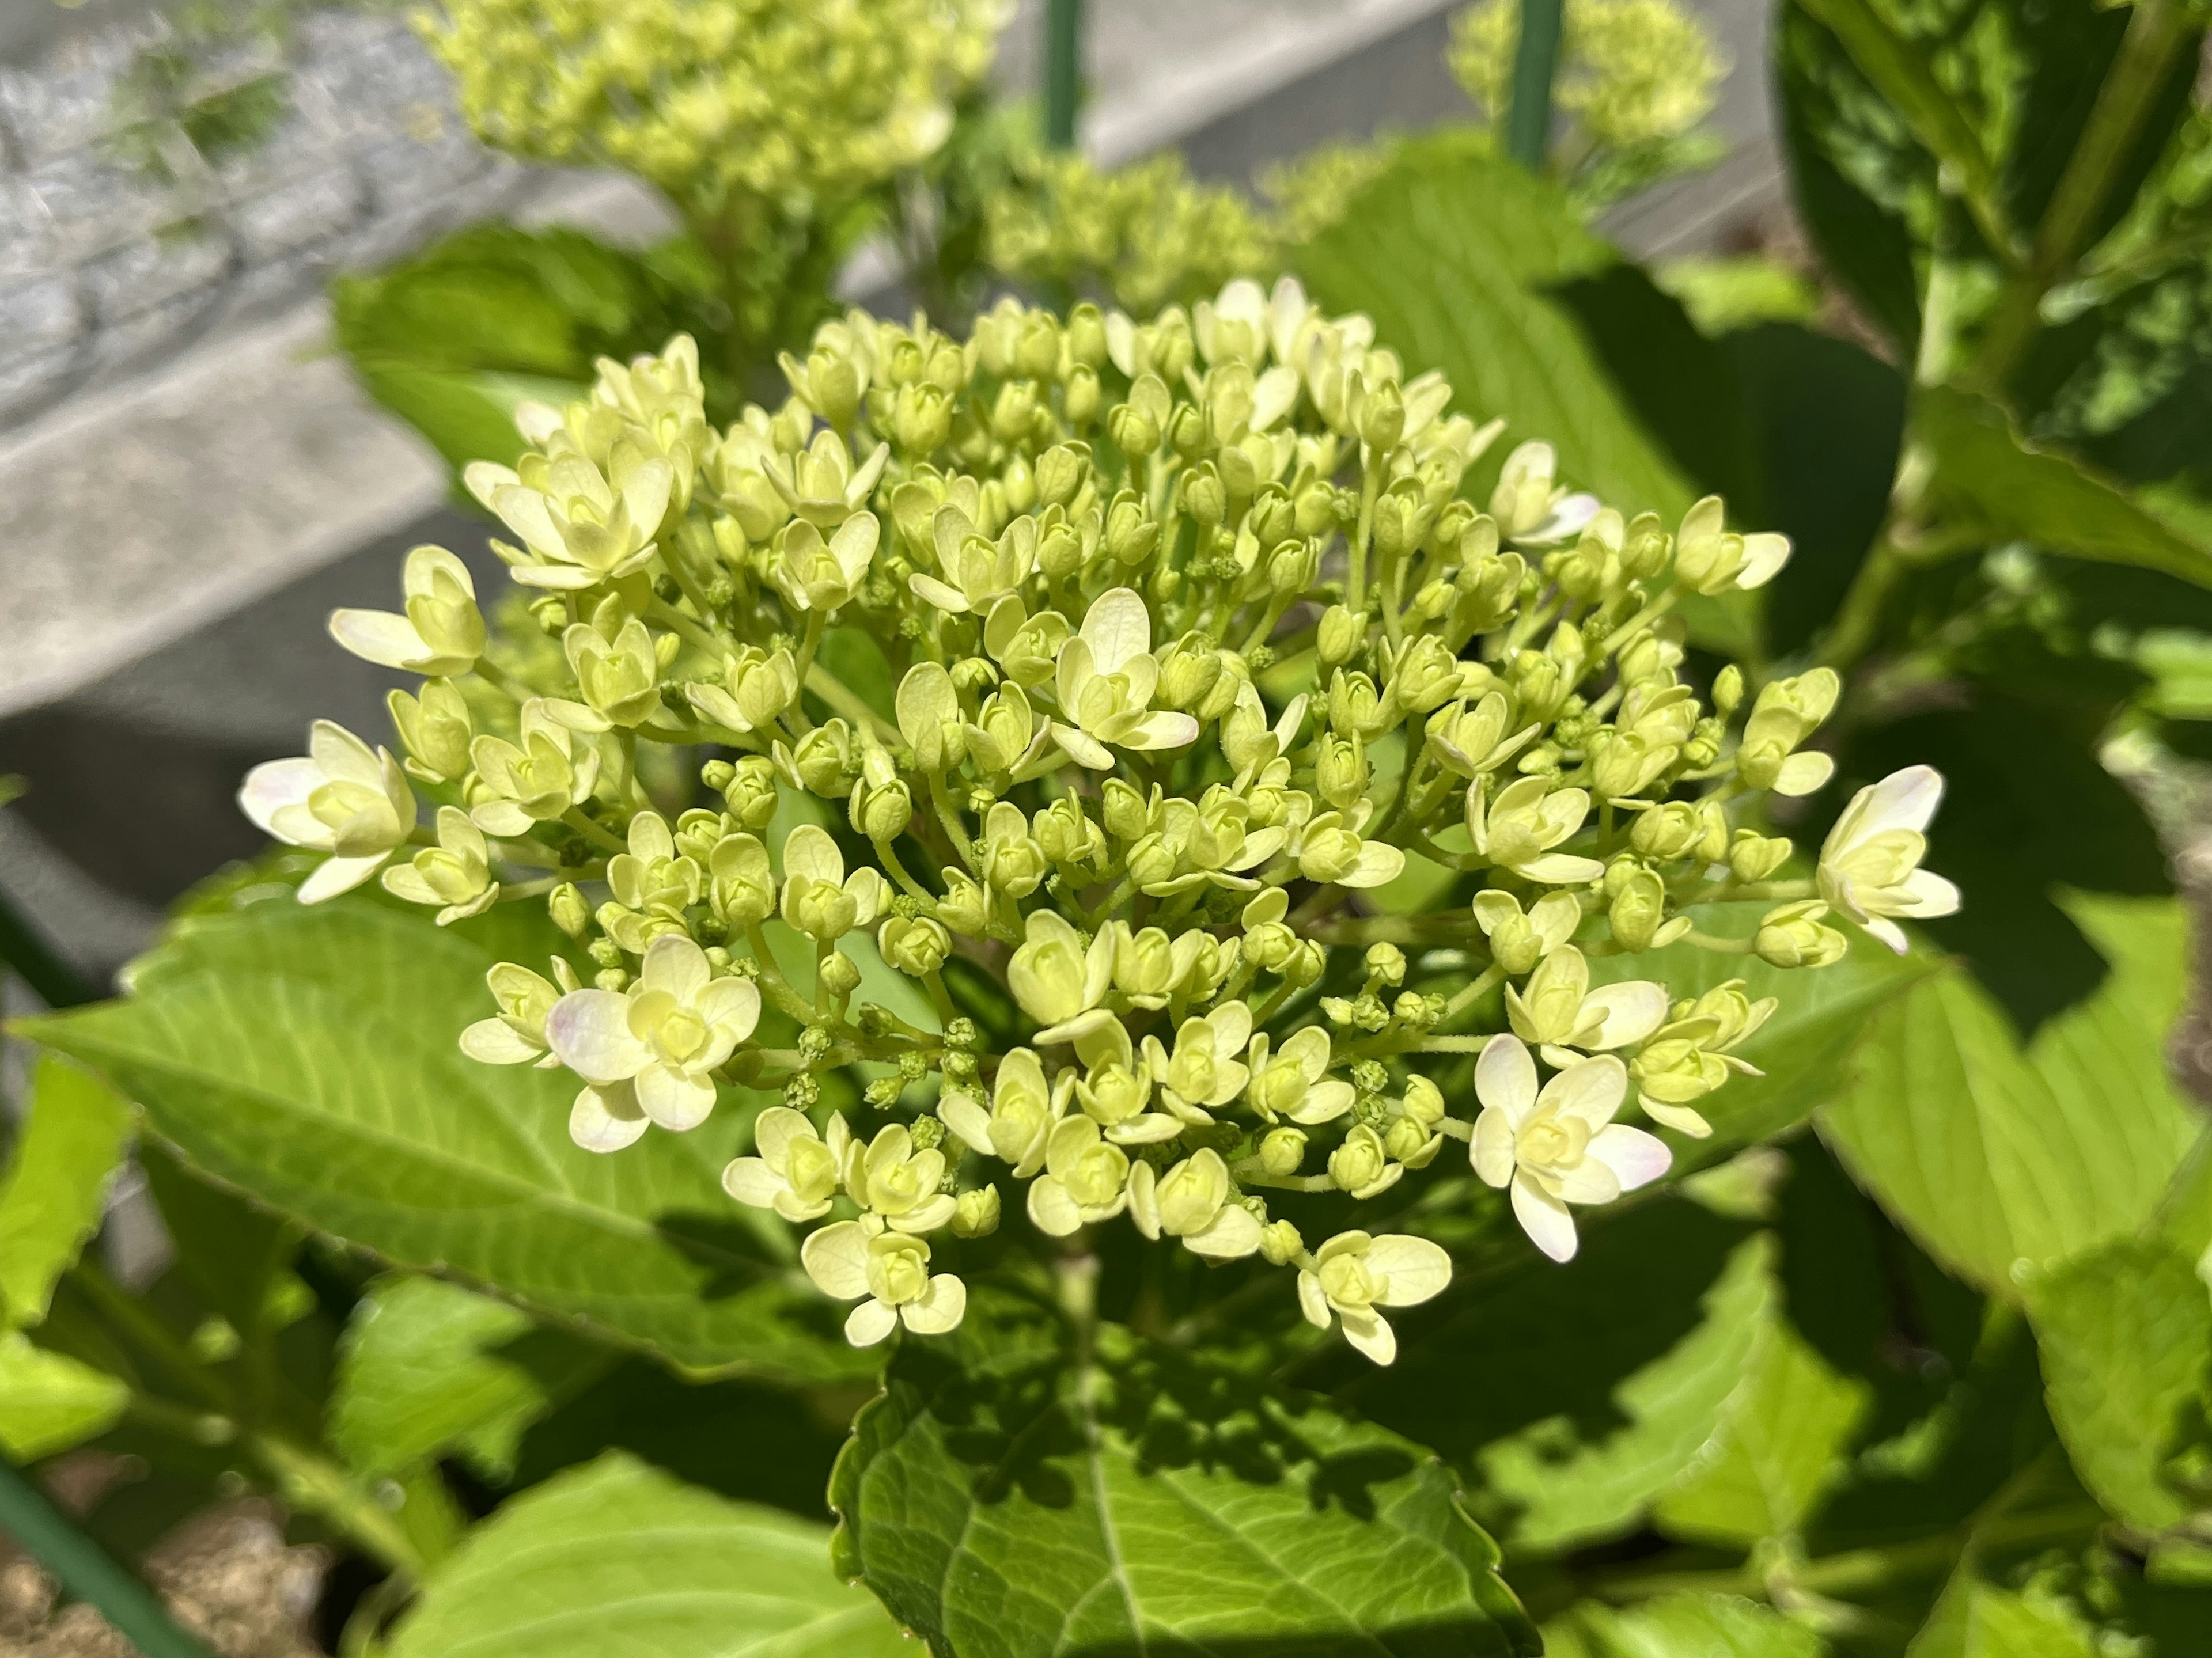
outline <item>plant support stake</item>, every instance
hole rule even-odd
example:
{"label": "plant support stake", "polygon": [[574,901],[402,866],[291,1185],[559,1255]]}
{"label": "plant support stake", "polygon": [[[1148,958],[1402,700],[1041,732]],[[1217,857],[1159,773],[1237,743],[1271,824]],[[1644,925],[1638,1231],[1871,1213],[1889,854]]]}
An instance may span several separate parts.
{"label": "plant support stake", "polygon": [[149,1588],[65,1518],[11,1461],[0,1456],[0,1526],[58,1578],[67,1593],[93,1606],[147,1658],[213,1658],[210,1650],[177,1625]]}
{"label": "plant support stake", "polygon": [[1563,0],[1522,0],[1521,24],[1512,81],[1507,128],[1508,153],[1531,172],[1540,172],[1546,161],[1551,123],[1553,88],[1561,46]]}
{"label": "plant support stake", "polygon": [[1046,17],[1044,99],[1045,137],[1050,148],[1069,150],[1075,147],[1077,109],[1080,77],[1084,0],[1048,0]]}

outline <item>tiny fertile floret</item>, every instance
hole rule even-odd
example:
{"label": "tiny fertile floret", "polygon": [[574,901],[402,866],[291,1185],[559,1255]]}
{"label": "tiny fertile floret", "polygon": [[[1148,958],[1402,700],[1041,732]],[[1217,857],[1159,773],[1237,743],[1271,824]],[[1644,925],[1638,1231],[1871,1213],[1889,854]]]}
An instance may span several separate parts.
{"label": "tiny fertile floret", "polygon": [[751,1147],[723,1175],[730,1199],[806,1233],[795,1257],[860,1345],[953,1329],[1001,1230],[1059,1254],[1110,1226],[1224,1271],[1290,1268],[1303,1317],[1388,1364],[1396,1315],[1445,1291],[1453,1269],[1432,1219],[1472,1208],[1565,1261],[1594,1212],[1662,1178],[1751,1059],[1777,999],[1704,970],[1707,953],[1775,970],[1829,965],[1861,931],[1904,948],[1900,920],[1946,914],[1957,891],[1921,867],[1941,779],[1916,767],[1859,792],[1809,869],[1765,813],[1831,780],[1815,738],[1840,690],[1826,669],[1747,688],[1737,669],[1693,672],[1675,606],[1771,580],[1789,544],[1734,526],[1717,498],[1670,524],[1577,493],[1540,440],[1488,461],[1503,427],[1459,415],[1440,376],[1407,376],[1363,317],[1327,317],[1290,281],[1137,319],[1081,305],[1065,316],[1003,301],[962,338],[856,313],[822,327],[784,402],[708,427],[691,343],[602,372],[591,396],[564,410],[525,406],[520,462],[470,472],[515,591],[489,624],[465,565],[437,548],[408,556],[400,611],[341,611],[333,635],[368,660],[426,676],[392,700],[396,750],[319,722],[305,756],[256,768],[242,802],[273,837],[326,855],[299,894],[318,902],[368,880],[458,926],[497,905],[541,902],[569,943],[544,971],[505,962],[460,1046],[473,1060],[570,1072],[572,1139],[600,1154],[745,1109]]}

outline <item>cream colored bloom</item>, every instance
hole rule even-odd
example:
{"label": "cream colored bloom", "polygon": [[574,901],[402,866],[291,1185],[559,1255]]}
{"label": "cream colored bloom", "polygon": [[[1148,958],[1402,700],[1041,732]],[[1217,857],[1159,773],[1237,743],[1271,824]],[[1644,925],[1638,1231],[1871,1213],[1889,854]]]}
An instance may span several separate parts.
{"label": "cream colored bloom", "polygon": [[1085,1015],[1098,1008],[1111,984],[1116,951],[1115,934],[1102,927],[1086,947],[1073,926],[1056,911],[1039,908],[1025,919],[1026,941],[1013,952],[1007,967],[1007,986],[1024,1011],[1047,1027],[1036,1038],[1042,1043],[1072,1039]]}
{"label": "cream colored bloom", "polygon": [[1525,1042],[1541,1045],[1545,1061],[1559,1069],[1571,1065],[1582,1055],[1565,1051],[1603,1052],[1634,1045],[1651,1035],[1666,1019],[1670,1002],[1664,987],[1654,981],[1626,981],[1590,988],[1588,963],[1579,949],[1564,944],[1547,955],[1522,987],[1507,987],[1504,998],[1511,1029]]}
{"label": "cream colored bloom", "polygon": [[818,432],[809,447],[793,458],[770,452],[763,456],[763,469],[772,484],[797,518],[821,528],[835,528],[862,511],[887,465],[890,452],[889,443],[879,443],[866,460],[855,468],[846,441],[831,430]]}
{"label": "cream colored bloom", "polygon": [[463,475],[469,491],[522,539],[527,557],[494,542],[494,548],[512,561],[514,579],[523,585],[577,592],[642,570],[650,561],[675,482],[670,462],[626,442],[615,445],[605,473],[580,453],[566,447],[556,456],[526,454],[517,470],[481,461],[471,463]]}
{"label": "cream colored bloom", "polygon": [[1402,1235],[1374,1236],[1352,1230],[1328,1240],[1299,1271],[1298,1292],[1302,1313],[1311,1324],[1326,1331],[1334,1318],[1341,1321],[1348,1343],[1377,1364],[1390,1365],[1397,1353],[1395,1332],[1376,1309],[1418,1305],[1432,1298],[1448,1286],[1452,1273],[1449,1258],[1443,1248],[1431,1241]]}
{"label": "cream colored bloom", "polygon": [[1578,831],[1589,814],[1590,796],[1582,788],[1553,788],[1548,779],[1529,775],[1506,785],[1485,808],[1488,778],[1478,777],[1467,793],[1466,824],[1476,853],[1529,880],[1551,884],[1578,884],[1601,878],[1605,866],[1595,859],[1552,851]]}
{"label": "cream colored bloom", "polygon": [[992,1107],[988,1112],[973,1096],[957,1090],[947,1090],[939,1101],[938,1116],[977,1152],[998,1157],[1012,1165],[1016,1178],[1028,1179],[1044,1165],[1047,1145],[1052,1131],[1064,1114],[1074,1084],[1074,1072],[1065,1072],[1060,1085],[1048,1084],[1042,1063],[1031,1049],[1019,1048],[1011,1050],[1001,1061],[994,1084]]}
{"label": "cream colored bloom", "polygon": [[334,723],[319,720],[310,726],[307,756],[266,762],[250,770],[237,798],[245,814],[264,832],[288,844],[331,854],[301,884],[298,896],[301,902],[316,903],[349,890],[368,879],[407,841],[417,823],[417,805],[401,765],[382,747],[372,751],[365,743]]}
{"label": "cream colored bloom", "polygon": [[1822,898],[1900,955],[1909,947],[1905,933],[1890,917],[1929,918],[1954,914],[1960,903],[1960,890],[1949,880],[1917,867],[1927,850],[1924,832],[1940,804],[1944,781],[1934,768],[1922,764],[1901,770],[1856,793],[1828,835],[1819,860],[1816,877]]}
{"label": "cream colored bloom", "polygon": [[965,1313],[965,1284],[957,1276],[929,1272],[930,1247],[923,1238],[897,1232],[873,1230],[866,1222],[839,1222],[812,1231],[801,1247],[801,1262],[814,1284],[833,1300],[861,1302],[848,1317],[844,1333],[852,1345],[866,1347],[883,1340],[900,1322],[916,1334],[943,1334],[957,1327]]}
{"label": "cream colored bloom", "polygon": [[725,1168],[721,1185],[733,1199],[754,1207],[769,1208],[793,1223],[815,1219],[828,1213],[840,1182],[846,1154],[853,1141],[842,1114],[832,1114],[826,1137],[819,1133],[802,1112],[778,1105],[763,1109],[753,1127],[757,1155],[735,1158]]}
{"label": "cream colored bloom", "polygon": [[416,853],[410,863],[385,868],[380,879],[386,890],[409,902],[441,907],[435,920],[440,926],[481,913],[498,899],[501,884],[490,877],[488,842],[466,814],[453,806],[442,806],[436,814],[440,846]]}
{"label": "cream colored bloom", "polygon": [[472,1023],[462,1033],[459,1043],[463,1052],[483,1064],[508,1065],[534,1062],[542,1069],[558,1066],[558,1058],[548,1053],[544,1022],[562,994],[580,988],[575,971],[564,959],[556,957],[552,963],[558,984],[514,963],[501,963],[489,970],[486,981],[500,1011],[497,1016]]}
{"label": "cream colored bloom", "polygon": [[[545,1022],[549,1044],[562,1062],[598,1090],[630,1085],[641,1115],[628,1127],[626,1144],[641,1135],[648,1121],[678,1132],[697,1127],[714,1108],[716,1090],[712,1075],[752,1033],[760,1014],[760,993],[750,979],[715,976],[703,950],[686,935],[665,934],[651,941],[638,976],[626,993],[583,988],[562,997]],[[586,1125],[601,1139],[607,1126],[594,1121]]]}
{"label": "cream colored bloom", "polygon": [[403,568],[404,614],[353,609],[334,610],[329,620],[329,631],[337,642],[354,655],[381,665],[434,677],[467,672],[483,653],[486,627],[477,604],[472,578],[465,564],[450,551],[430,544],[412,549]]}
{"label": "cream colored bloom", "polygon": [[748,647],[724,660],[722,687],[704,681],[686,684],[684,694],[695,709],[709,721],[741,734],[771,730],[783,714],[799,701],[799,683],[795,659],[787,648],[767,653],[756,647]]}
{"label": "cream colored bloom", "polygon": [[1261,1221],[1236,1201],[1236,1191],[1226,1164],[1217,1151],[1204,1149],[1177,1163],[1163,1176],[1147,1162],[1133,1166],[1128,1180],[1130,1212],[1136,1228],[1150,1240],[1164,1236],[1181,1239],[1191,1251],[1210,1260],[1235,1260],[1256,1252],[1262,1230]]}
{"label": "cream colored bloom", "polygon": [[1607,1054],[1566,1066],[1539,1091],[1535,1066],[1528,1048],[1516,1036],[1500,1034],[1486,1044],[1476,1066],[1476,1090],[1482,1105],[1470,1144],[1471,1162],[1479,1176],[1492,1187],[1510,1188],[1515,1215],[1540,1251],[1558,1261],[1574,1256],[1578,1239],[1568,1206],[1605,1204],[1661,1176],[1671,1164],[1671,1152],[1656,1136],[1612,1121],[1624,1102],[1628,1076],[1620,1060]]}
{"label": "cream colored bloom", "polygon": [[880,538],[880,524],[872,513],[857,510],[840,524],[826,541],[814,524],[802,516],[784,530],[773,577],[780,592],[798,610],[834,611],[854,598],[866,580]]}
{"label": "cream colored bloom", "polygon": [[916,596],[950,613],[988,615],[1000,600],[1016,592],[1035,568],[1036,519],[1026,514],[1013,519],[995,542],[981,533],[967,513],[950,503],[937,511],[933,527],[935,556],[941,577],[918,571],[908,577],[908,586]]}
{"label": "cream colored bloom", "polygon": [[1151,709],[1160,670],[1150,651],[1151,619],[1142,598],[1124,586],[1105,592],[1091,604],[1078,635],[1068,641],[1060,657],[1054,682],[1061,717],[1051,724],[1052,737],[1073,759],[1092,769],[1109,769],[1115,762],[1108,745],[1135,750],[1156,750],[1185,746],[1199,738],[1200,722],[1190,714]]}
{"label": "cream colored bloom", "polygon": [[939,1190],[946,1168],[945,1155],[937,1149],[916,1150],[910,1131],[902,1123],[884,1126],[865,1147],[854,1139],[843,1152],[843,1178],[848,1194],[893,1230],[920,1235],[949,1224],[957,1206],[956,1197]]}
{"label": "cream colored bloom", "polygon": [[1053,1236],[1070,1236],[1085,1224],[1094,1224],[1115,1218],[1128,1204],[1129,1158],[1121,1148],[1106,1140],[1097,1123],[1085,1114],[1064,1118],[1054,1128],[1048,1141],[1044,1172],[1030,1182],[1027,1200],[1028,1215],[1039,1230]]}
{"label": "cream colored bloom", "polygon": [[1712,1127],[1691,1103],[1721,1087],[1733,1074],[1763,1075],[1759,1069],[1732,1051],[1759,1029],[1778,1006],[1778,999],[1768,997],[1753,1001],[1745,994],[1745,981],[1734,979],[1672,1009],[1668,1018],[1631,1062],[1630,1069],[1644,1114],[1665,1126],[1700,1139],[1711,1136]]}
{"label": "cream colored bloom", "polygon": [[1583,917],[1580,905],[1572,895],[1553,891],[1535,902],[1525,913],[1515,896],[1493,887],[1477,893],[1472,902],[1473,914],[1491,946],[1495,962],[1508,974],[1527,973],[1552,952],[1570,941]]}
{"label": "cream colored bloom", "polygon": [[1291,846],[1303,875],[1309,879],[1357,890],[1379,886],[1396,878],[1405,870],[1405,852],[1380,841],[1362,840],[1359,833],[1371,811],[1371,803],[1363,799],[1347,813],[1322,811],[1301,826]]}
{"label": "cream colored bloom", "polygon": [[532,698],[521,707],[517,744],[485,733],[472,739],[470,753],[477,778],[471,805],[471,817],[486,834],[513,838],[526,835],[536,823],[555,820],[590,797],[599,776],[599,752],[594,743],[562,723],[545,699]]}
{"label": "cream colored bloom", "polygon": [[1507,457],[1490,504],[1490,512],[1504,537],[1527,544],[1543,545],[1564,541],[1577,535],[1601,511],[1601,503],[1593,494],[1572,494],[1554,485],[1557,454],[1550,444],[1533,441],[1522,444]]}
{"label": "cream colored bloom", "polygon": [[629,617],[610,636],[591,623],[579,623],[567,629],[562,645],[582,701],[564,700],[558,705],[562,723],[584,732],[639,726],[660,711],[660,662],[651,631],[636,617]]}
{"label": "cream colored bloom", "polygon": [[1161,1084],[1162,1099],[1169,1112],[1184,1122],[1200,1126],[1213,1121],[1212,1112],[1234,1101],[1247,1087],[1251,1071],[1241,1060],[1251,1038],[1252,1017],[1249,1005],[1241,1000],[1224,1003],[1202,1017],[1187,1018],[1178,1030],[1171,1055],[1155,1035],[1144,1039],[1148,1065]]}
{"label": "cream colored bloom", "polygon": [[1334,1121],[1352,1108],[1357,1092],[1348,1080],[1328,1078],[1332,1048],[1327,1029],[1310,1024],[1295,1032],[1271,1054],[1269,1034],[1263,1031],[1253,1036],[1249,1047],[1248,1100],[1261,1117],[1271,1123],[1283,1117],[1304,1127]]}
{"label": "cream colored bloom", "polygon": [[1792,550],[1788,537],[1773,533],[1737,534],[1725,531],[1725,507],[1719,496],[1705,496],[1686,513],[1675,539],[1675,574],[1680,580],[1698,593],[1712,596],[1734,589],[1752,590],[1767,584],[1786,563]]}
{"label": "cream colored bloom", "polygon": [[865,866],[847,875],[842,853],[833,838],[817,825],[804,824],[793,831],[782,848],[786,874],[781,910],[785,922],[821,942],[830,944],[856,928],[869,927],[890,901],[889,884],[878,871]]}

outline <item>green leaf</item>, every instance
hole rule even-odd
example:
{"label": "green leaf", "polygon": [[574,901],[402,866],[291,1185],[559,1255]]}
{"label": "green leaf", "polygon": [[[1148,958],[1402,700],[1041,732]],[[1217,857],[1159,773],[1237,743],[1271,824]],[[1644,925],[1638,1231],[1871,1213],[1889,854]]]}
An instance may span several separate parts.
{"label": "green leaf", "polygon": [[96,1077],[56,1057],[42,1059],[33,1078],[27,1121],[22,1125],[4,1179],[0,1179],[0,1327],[16,1328],[37,1324],[46,1317],[55,1283],[100,1226],[109,1182],[133,1128],[131,1108]]}
{"label": "green leaf", "polygon": [[1726,1412],[1719,1434],[1700,1454],[1693,1471],[1657,1503],[1656,1519],[1664,1528],[1687,1540],[1742,1545],[1794,1534],[1841,1467],[1843,1455],[1868,1409],[1871,1393],[1864,1383],[1838,1373],[1785,1322],[1776,1321],[1763,1332],[1739,1391]]}
{"label": "green leaf", "polygon": [[[482,977],[499,956],[455,929],[364,899],[308,908],[278,900],[180,923],[164,948],[137,968],[131,998],[28,1023],[36,1039],[102,1066],[144,1104],[150,1125],[198,1169],[279,1212],[411,1269],[450,1273],[492,1290],[556,1321],[571,1322],[696,1370],[808,1381],[864,1378],[875,1366],[838,1337],[833,1309],[799,1278],[787,1229],[729,1203],[719,1171],[742,1143],[750,1113],[729,1104],[690,1135],[653,1134],[618,1157],[596,1157],[573,1145],[565,1129],[572,1089],[554,1072],[469,1061],[455,1046],[460,1029],[490,1009]],[[538,953],[562,941],[538,919]]]}
{"label": "green leaf", "polygon": [[1821,1130],[1858,1181],[1947,1268],[1996,1296],[2017,1297],[2020,1269],[2051,1265],[2141,1226],[2196,1139],[2197,1117],[2166,1078],[2161,1046],[2184,994],[2185,920],[2172,902],[2074,896],[2067,908],[2112,964],[2108,979],[2092,997],[2046,1022],[2024,1046],[1990,997],[1963,973],[1942,973],[1874,1016],[1843,1096],[1822,1112]]}
{"label": "green leaf", "polygon": [[1579,1255],[1564,1267],[1531,1259],[1503,1280],[1463,1279],[1438,1300],[1435,1315],[1406,1319],[1395,1365],[1360,1376],[1337,1395],[1370,1417],[1476,1470],[1481,1483],[1471,1497],[1476,1514],[1515,1550],[1555,1551],[1632,1529],[1655,1498],[1686,1472],[1719,1427],[1774,1309],[1771,1240],[1682,1200],[1660,1199],[1587,1224]]}
{"label": "green leaf", "polygon": [[507,1503],[432,1576],[389,1642],[389,1658],[605,1658],[616,1653],[676,1658],[896,1658],[915,1649],[866,1591],[839,1582],[830,1570],[827,1528],[770,1509],[731,1501],[684,1485],[625,1455],[612,1453]]}
{"label": "green leaf", "polygon": [[1907,1649],[1906,1658],[2094,1658],[2100,1649],[2094,1635],[2069,1609],[2054,1600],[2029,1597],[1993,1587],[1963,1574],[1948,1588],[1933,1616]]}
{"label": "green leaf", "polygon": [[2130,1526],[2147,1532],[2160,1531],[2185,1520],[2196,1508],[2163,1477],[2163,1466],[2193,1430],[2202,1430],[2205,1384],[2212,1379],[2212,1293],[2189,1258],[2166,1242],[2129,1239],[2111,1244],[2030,1283],[2026,1301],[2039,1342],[2051,1415],[2083,1482],[2106,1509]]}
{"label": "green leaf", "polygon": [[2203,586],[2212,586],[2212,547],[2154,513],[2142,500],[2063,454],[2029,446],[1999,407],[1974,393],[1954,387],[1929,387],[1921,392],[1913,413],[1914,434],[1928,446],[1937,468],[1936,488],[1945,506],[1994,539],[2019,539],[2060,555],[2160,570]]}
{"label": "green leaf", "polygon": [[521,1434],[568,1395],[581,1389],[617,1361],[614,1351],[561,1331],[538,1327],[528,1315],[508,1304],[435,1279],[389,1276],[371,1286],[356,1308],[343,1343],[330,1416],[329,1442],[358,1473],[369,1477],[388,1474],[453,1448],[486,1478],[502,1483],[512,1476]]}
{"label": "green leaf", "polygon": [[1650,433],[1610,380],[1600,355],[1569,309],[1541,290],[1616,266],[1617,256],[1589,234],[1557,190],[1462,134],[1406,142],[1387,170],[1353,201],[1340,222],[1294,255],[1294,264],[1318,301],[1334,312],[1363,311],[1375,320],[1379,341],[1401,354],[1409,374],[1442,368],[1455,390],[1457,409],[1478,422],[1501,416],[1510,422],[1504,445],[1538,438],[1555,445],[1562,472],[1628,513],[1650,508],[1672,519],[1699,493],[1664,446]]}
{"label": "green leaf", "polygon": [[73,1358],[36,1347],[20,1332],[0,1333],[0,1449],[18,1461],[31,1461],[52,1455],[99,1436],[121,1418],[130,1395],[123,1381]]}
{"label": "green leaf", "polygon": [[1612,1609],[1593,1600],[1579,1607],[1558,1626],[1546,1631],[1549,1658],[1820,1658],[1828,1648],[1812,1631],[1763,1606],[1736,1596],[1715,1594],[1679,1594],[1662,1597],[1627,1609]]}
{"label": "green leaf", "polygon": [[1309,1395],[1272,1393],[1108,1326],[1099,1332],[1095,1362],[1075,1363],[1061,1344],[1059,1320],[978,1294],[957,1336],[902,1345],[881,1398],[863,1410],[833,1484],[841,1569],[861,1575],[901,1621],[958,1658],[1043,1658],[1043,1655],[1393,1655],[1403,1658],[1536,1653],[1535,1632],[1495,1573],[1495,1547],[1457,1509],[1451,1479],[1431,1455],[1388,1432],[1342,1418]]}

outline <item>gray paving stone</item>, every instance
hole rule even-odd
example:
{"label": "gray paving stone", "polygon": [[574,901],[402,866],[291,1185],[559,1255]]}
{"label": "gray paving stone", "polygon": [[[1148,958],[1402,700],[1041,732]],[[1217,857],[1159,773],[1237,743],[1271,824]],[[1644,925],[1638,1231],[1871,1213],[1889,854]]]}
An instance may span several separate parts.
{"label": "gray paving stone", "polygon": [[80,267],[79,289],[95,324],[104,331],[191,295],[208,303],[236,265],[237,250],[220,224],[204,224],[181,228],[161,235],[142,236]]}
{"label": "gray paving stone", "polygon": [[82,325],[74,284],[67,276],[49,275],[0,286],[0,360],[40,355],[77,337]]}

